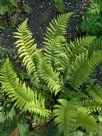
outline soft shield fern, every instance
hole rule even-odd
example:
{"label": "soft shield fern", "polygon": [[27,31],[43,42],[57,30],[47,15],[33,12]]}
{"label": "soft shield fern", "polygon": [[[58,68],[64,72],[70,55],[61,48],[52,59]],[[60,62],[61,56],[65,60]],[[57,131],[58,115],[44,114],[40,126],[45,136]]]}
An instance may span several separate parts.
{"label": "soft shield fern", "polygon": [[[98,119],[94,112],[99,112],[102,108],[102,90],[100,86],[94,84],[93,79],[91,79],[93,73],[98,65],[100,65],[102,61],[102,38],[97,38],[93,36],[88,36],[74,39],[74,40],[67,41],[66,35],[67,33],[67,26],[68,20],[72,13],[67,13],[59,16],[50,23],[45,35],[43,45],[46,46],[42,49],[37,48],[37,45],[32,37],[32,33],[27,26],[27,19],[18,27],[17,32],[14,33],[14,36],[16,39],[15,45],[18,50],[18,54],[21,60],[23,65],[26,69],[28,74],[31,81],[30,87],[27,87],[25,83],[21,82],[13,70],[9,60],[6,61],[0,71],[0,80],[2,87],[2,94],[5,92],[20,110],[22,113],[27,112],[34,113],[35,118],[41,116],[39,117],[47,118],[50,123],[49,118],[53,122],[58,125],[59,131],[65,135],[63,136],[68,136],[72,135],[73,131],[79,130],[79,128],[86,131],[99,131]],[[43,127],[39,125],[34,122],[34,126],[38,126],[38,128]],[[51,118],[50,114],[51,112],[53,116]]]}

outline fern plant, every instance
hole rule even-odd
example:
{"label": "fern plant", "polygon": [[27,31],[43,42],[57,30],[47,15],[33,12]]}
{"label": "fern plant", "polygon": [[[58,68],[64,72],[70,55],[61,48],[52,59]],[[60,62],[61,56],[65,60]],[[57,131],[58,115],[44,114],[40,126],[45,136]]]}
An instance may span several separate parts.
{"label": "fern plant", "polygon": [[67,31],[68,20],[72,13],[67,13],[59,16],[51,22],[47,28],[43,44],[46,46],[42,49],[37,48],[37,45],[32,37],[32,33],[27,26],[27,19],[18,27],[17,32],[13,33],[16,40],[15,44],[18,50],[18,53],[23,65],[25,66],[31,82],[30,86],[28,86],[20,80],[14,71],[10,62],[9,59],[7,59],[0,71],[0,81],[2,85],[2,94],[5,92],[17,108],[19,108],[22,114],[29,112],[34,116],[34,127],[39,125],[38,129],[41,124],[37,123],[41,120],[51,122],[48,120],[53,120],[58,127],[60,133],[64,133],[64,136],[68,136],[72,135],[74,131],[82,129],[86,132],[96,132],[100,131],[101,127],[98,123],[98,117],[93,112],[100,112],[102,108],[102,89],[99,85],[95,85],[93,79],[91,79],[92,75],[96,68],[102,61],[102,50],[101,52],[102,44],[102,40],[95,37],[89,36],[78,38],[73,41],[67,41],[66,37]]}

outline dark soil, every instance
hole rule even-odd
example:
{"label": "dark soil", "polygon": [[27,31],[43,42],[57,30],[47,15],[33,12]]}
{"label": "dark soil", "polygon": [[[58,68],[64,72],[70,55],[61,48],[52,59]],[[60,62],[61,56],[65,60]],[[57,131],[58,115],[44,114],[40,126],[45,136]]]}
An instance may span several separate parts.
{"label": "dark soil", "polygon": [[[22,19],[19,21],[17,22],[21,23],[22,22],[27,18],[29,19],[29,27],[33,34],[39,46],[41,46],[43,36],[45,32],[46,28],[51,20],[59,14],[60,13],[56,12],[54,4],[54,0],[28,0],[30,5],[32,9],[32,12],[30,14],[26,15],[22,15]],[[80,25],[82,15],[84,14],[89,4],[88,0],[87,0],[83,2],[80,0],[73,0],[77,2],[73,2],[72,4],[72,0],[66,0],[65,3],[65,12],[71,12],[73,13],[73,17],[71,19],[69,25],[69,31],[68,35],[71,37],[79,36],[82,35],[82,34],[79,27]],[[7,28],[0,33],[0,47],[6,47],[10,49],[15,48],[13,36],[12,33],[16,30],[9,25]],[[18,21],[20,17],[18,15]]]}

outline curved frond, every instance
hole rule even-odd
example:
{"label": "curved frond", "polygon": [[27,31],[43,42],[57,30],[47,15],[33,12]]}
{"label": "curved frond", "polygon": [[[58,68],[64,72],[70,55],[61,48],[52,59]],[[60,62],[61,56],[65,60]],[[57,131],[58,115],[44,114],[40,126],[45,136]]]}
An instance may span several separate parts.
{"label": "curved frond", "polygon": [[36,65],[35,63],[36,61],[34,59],[35,54],[39,52],[37,51],[36,47],[36,44],[34,43],[34,39],[32,39],[32,34],[29,30],[27,26],[27,20],[25,20],[19,27],[17,30],[18,31],[14,33],[14,37],[17,39],[16,44],[15,42],[17,49],[18,47],[18,53],[20,58],[22,58],[22,63],[23,61],[24,67],[25,65],[27,69],[29,74],[33,75],[32,77],[36,83],[39,82],[39,77],[36,69]]}
{"label": "curved frond", "polygon": [[[83,102],[83,106],[87,108],[87,110],[89,110],[91,112],[96,112],[101,111],[102,105],[101,103],[96,101],[92,98],[91,99],[89,98]],[[90,96],[91,96],[91,95],[90,94]]]}
{"label": "curved frond", "polygon": [[0,72],[0,81],[2,85],[3,91],[5,91],[8,96],[10,97],[12,101],[14,101],[16,106],[22,111],[20,112],[30,111],[28,112],[33,112],[42,116],[43,117],[48,117],[49,113],[45,108],[44,103],[44,99],[40,96],[38,95],[36,91],[34,92],[28,87],[26,87],[25,83],[21,83],[21,82],[17,77],[17,76],[13,70],[8,60],[7,60],[2,68]]}

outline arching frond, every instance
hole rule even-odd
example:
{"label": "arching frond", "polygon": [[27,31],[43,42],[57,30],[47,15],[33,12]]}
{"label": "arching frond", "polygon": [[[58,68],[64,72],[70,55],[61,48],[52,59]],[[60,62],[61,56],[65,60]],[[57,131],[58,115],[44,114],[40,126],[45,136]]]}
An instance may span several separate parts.
{"label": "arching frond", "polygon": [[92,98],[90,98],[86,99],[83,103],[83,106],[87,108],[87,110],[88,110],[93,113],[94,112],[96,112],[101,111],[102,105],[101,103],[96,101]]}
{"label": "arching frond", "polygon": [[98,65],[99,67],[99,65],[102,61],[102,53],[99,49],[98,51],[94,51],[92,55],[89,57],[88,62],[92,70],[96,68]]}
{"label": "arching frond", "polygon": [[0,81],[2,84],[3,91],[5,91],[8,96],[11,97],[11,100],[14,101],[16,106],[23,112],[28,111],[33,113],[33,112],[42,116],[43,117],[48,117],[49,113],[45,108],[44,103],[44,99],[40,96],[39,96],[35,90],[34,92],[28,87],[26,87],[25,83],[21,83],[21,82],[17,77],[17,76],[13,70],[8,60],[7,60],[2,68],[0,72]]}
{"label": "arching frond", "polygon": [[38,52],[38,50],[36,48],[36,44],[34,43],[34,39],[32,39],[32,34],[29,30],[27,26],[27,20],[25,20],[19,27],[17,30],[18,31],[14,33],[14,37],[17,39],[16,44],[15,42],[17,49],[18,47],[18,53],[20,58],[22,58],[22,63],[23,61],[24,67],[25,65],[28,71],[28,73],[32,75],[32,77],[37,84],[39,82],[39,78],[36,68],[36,63],[35,65],[36,60],[34,60],[34,57],[36,57],[35,53],[36,55]]}

